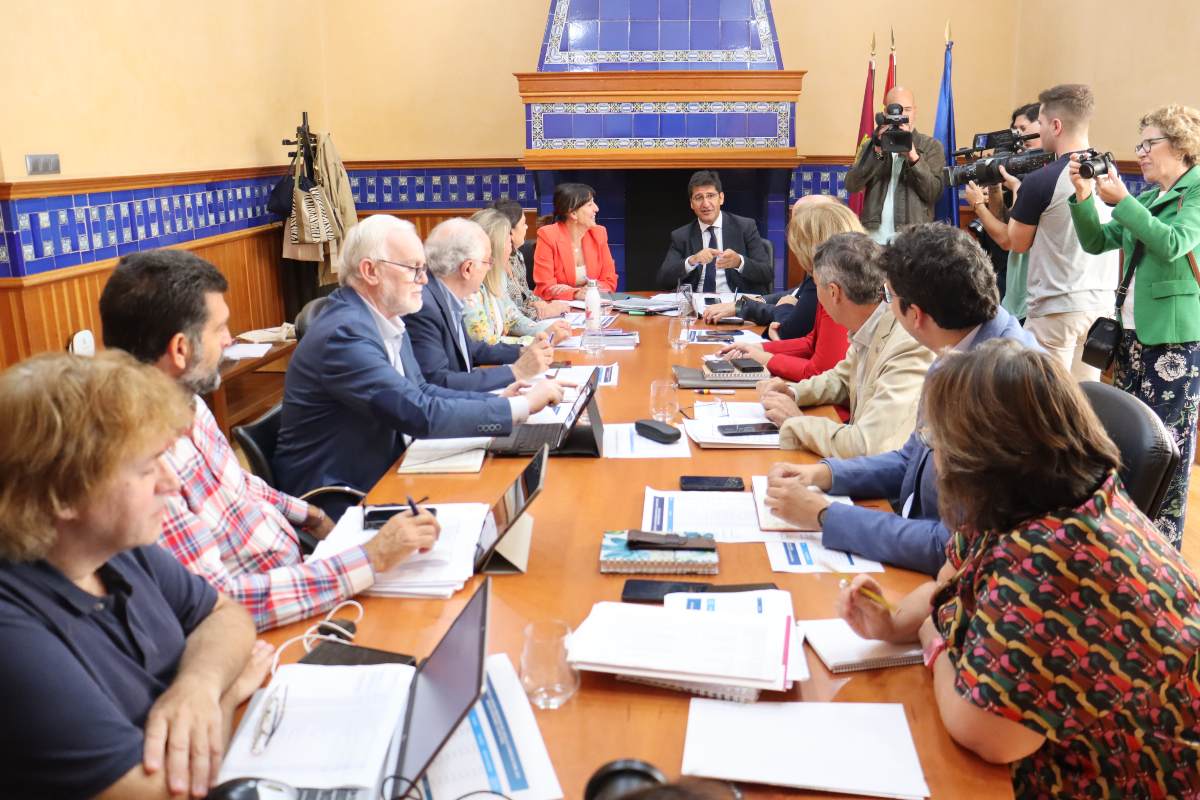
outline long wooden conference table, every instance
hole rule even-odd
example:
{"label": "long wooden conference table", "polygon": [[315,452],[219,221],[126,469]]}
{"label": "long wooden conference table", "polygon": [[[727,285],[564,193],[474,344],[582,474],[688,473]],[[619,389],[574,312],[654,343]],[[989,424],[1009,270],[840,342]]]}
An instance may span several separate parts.
{"label": "long wooden conference table", "polygon": [[[603,530],[639,528],[645,487],[677,490],[680,474],[739,475],[749,488],[751,475],[762,475],[779,460],[810,464],[817,458],[804,451],[702,450],[692,442],[692,458],[641,460],[551,457],[545,488],[529,509],[535,521],[527,574],[494,576],[489,634],[489,653],[505,652],[519,670],[523,628],[531,621],[557,618],[577,627],[597,600],[618,600],[626,577],[598,572],[599,541]],[[581,798],[589,775],[602,764],[618,758],[643,758],[673,777],[679,775],[690,696],[686,694],[627,683],[603,674],[583,673],[580,691],[561,709],[534,711],[566,798]],[[932,798],[1012,798],[1008,767],[988,764],[953,742],[940,721],[929,672],[919,665],[833,676],[806,645],[812,679],[788,693],[764,693],[763,700],[889,702],[903,703]],[[598,390],[599,408],[606,425],[650,417],[650,382],[670,376],[673,363],[699,367],[703,354],[715,352],[714,345],[690,345],[680,353],[668,347],[666,318],[620,316],[616,327],[640,331],[641,344],[633,351],[607,351],[595,359],[575,350],[556,352],[576,365],[619,363],[619,385]],[[450,600],[364,598],[365,618],[358,624],[358,644],[426,657],[482,579],[478,576]],[[833,617],[839,579],[829,574],[772,573],[763,544],[721,544],[719,576],[678,578],[723,583],[774,582],[791,593],[797,618]],[[367,503],[402,502],[406,496],[429,496],[429,502],[494,502],[527,460],[488,456],[480,474],[401,476],[391,469],[370,492]],[[895,600],[926,579],[923,575],[888,566],[878,579]],[[831,795],[743,784],[747,797],[827,797]],[[271,632],[266,637],[276,645],[302,632],[310,621]],[[680,389],[680,406],[716,399]],[[754,390],[744,389],[724,400],[754,400]],[[298,660],[303,650],[296,645],[283,660]]]}

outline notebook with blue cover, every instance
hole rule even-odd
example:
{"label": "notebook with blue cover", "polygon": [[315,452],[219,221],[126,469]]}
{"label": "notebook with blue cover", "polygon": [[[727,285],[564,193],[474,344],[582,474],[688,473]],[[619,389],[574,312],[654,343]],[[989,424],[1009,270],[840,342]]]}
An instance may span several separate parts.
{"label": "notebook with blue cover", "polygon": [[[627,542],[627,530],[604,532],[600,550],[600,572],[606,573],[681,574],[714,575],[719,572],[719,554],[715,551],[629,549]],[[713,534],[693,534],[711,539]]]}

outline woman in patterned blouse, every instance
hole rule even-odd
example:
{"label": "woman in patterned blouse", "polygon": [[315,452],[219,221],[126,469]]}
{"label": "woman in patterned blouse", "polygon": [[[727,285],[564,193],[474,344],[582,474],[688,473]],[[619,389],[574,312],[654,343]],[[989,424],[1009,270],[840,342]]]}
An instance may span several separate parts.
{"label": "woman in patterned blouse", "polygon": [[1120,457],[1077,385],[1053,357],[998,339],[968,353],[948,353],[926,379],[923,416],[939,474],[940,512],[952,531],[946,564],[935,580],[911,592],[890,614],[858,590],[881,588],[865,574],[856,578],[839,596],[839,612],[864,638],[923,642],[941,718],[952,738],[990,762],[1010,764],[1017,798],[1200,798],[1200,585],[1195,574],[1128,496],[1117,473]]}
{"label": "woman in patterned blouse", "polygon": [[494,267],[488,271],[479,290],[464,301],[463,321],[467,334],[474,339],[492,344],[503,343],[528,345],[538,333],[545,331],[559,341],[572,335],[570,326],[562,319],[535,321],[524,314],[511,299],[506,285],[509,279],[505,269],[511,269],[510,257],[512,252],[511,229],[506,216],[498,210],[484,209],[470,217],[483,228],[491,242]]}
{"label": "woman in patterned blouse", "polygon": [[521,245],[525,243],[528,230],[528,226],[523,209],[518,201],[507,198],[502,198],[493,202],[490,207],[499,211],[505,215],[511,227],[512,253],[507,270],[507,287],[510,299],[528,317],[541,320],[560,316],[571,310],[568,303],[560,300],[550,301],[541,300],[528,286],[527,265],[520,251]]}

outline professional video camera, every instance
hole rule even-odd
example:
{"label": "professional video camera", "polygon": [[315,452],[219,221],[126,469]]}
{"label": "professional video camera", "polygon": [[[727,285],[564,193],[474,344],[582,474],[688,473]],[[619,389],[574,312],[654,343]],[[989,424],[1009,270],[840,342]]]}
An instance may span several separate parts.
{"label": "professional video camera", "polygon": [[897,103],[887,104],[884,112],[876,112],[875,119],[877,127],[872,143],[880,147],[883,153],[907,154],[913,147],[913,136],[911,131],[902,130],[900,126],[909,123],[909,119],[904,113],[902,105]]}
{"label": "professional video camera", "polygon": [[[955,164],[944,168],[944,179],[949,186],[960,186],[972,181],[980,185],[992,185],[1001,183],[1003,179],[999,168],[1003,166],[1008,173],[1015,176],[1030,173],[1055,160],[1055,154],[1038,149],[1025,150],[1025,142],[1038,136],[1034,134],[1021,135],[1013,129],[975,134],[972,146],[956,150],[953,154],[954,158],[968,158],[978,153],[977,159],[961,164]],[[982,157],[983,152],[992,150],[992,156]]]}
{"label": "professional video camera", "polygon": [[1115,157],[1111,152],[1101,153],[1093,148],[1078,153],[1080,166],[1079,173],[1082,178],[1089,179],[1116,171]]}

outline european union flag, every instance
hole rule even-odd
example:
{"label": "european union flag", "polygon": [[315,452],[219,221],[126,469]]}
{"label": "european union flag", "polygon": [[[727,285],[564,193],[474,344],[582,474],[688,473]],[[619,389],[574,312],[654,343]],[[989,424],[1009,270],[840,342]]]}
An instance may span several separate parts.
{"label": "european union flag", "polygon": [[[946,40],[944,67],[939,97],[933,136],[942,144],[947,166],[953,163],[953,153],[956,149],[955,136],[955,123],[952,84],[952,41]],[[959,203],[957,189],[948,186],[935,205],[935,218],[957,227],[959,223]]]}

